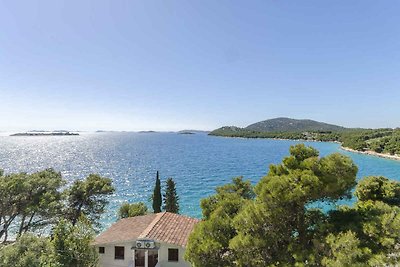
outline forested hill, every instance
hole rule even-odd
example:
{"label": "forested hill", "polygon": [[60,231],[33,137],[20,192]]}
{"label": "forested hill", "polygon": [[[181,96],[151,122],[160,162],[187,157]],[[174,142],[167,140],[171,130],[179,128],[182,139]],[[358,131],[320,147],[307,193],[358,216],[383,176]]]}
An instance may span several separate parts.
{"label": "forested hill", "polygon": [[340,131],[345,129],[344,127],[306,119],[295,119],[280,117],[282,118],[276,118],[262,121],[249,125],[243,129],[254,131],[263,132],[293,132],[302,131],[300,132],[309,131]]}
{"label": "forested hill", "polygon": [[[305,119],[294,119],[281,117],[262,121],[255,123],[243,128],[232,126],[225,126],[217,129],[209,133],[210,135],[221,136],[241,137],[270,138],[304,139],[314,139],[312,132],[313,133],[325,134],[323,135],[350,130],[341,126]],[[335,133],[334,136],[327,136],[328,140],[337,140],[338,137]]]}
{"label": "forested hill", "polygon": [[209,133],[209,135],[229,137],[260,138],[273,138],[299,140],[324,141],[333,141],[340,142],[345,147],[360,151],[373,151],[378,153],[394,155],[400,155],[400,128],[394,129],[371,129],[349,128],[308,120],[297,120],[285,118],[275,118],[277,119],[268,120],[253,124],[243,128],[232,126],[227,126],[219,128]]}

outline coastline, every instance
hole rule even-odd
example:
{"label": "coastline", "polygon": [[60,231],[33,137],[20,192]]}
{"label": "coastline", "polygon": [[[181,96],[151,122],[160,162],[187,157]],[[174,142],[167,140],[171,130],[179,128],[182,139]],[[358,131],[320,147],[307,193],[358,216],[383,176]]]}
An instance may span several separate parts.
{"label": "coastline", "polygon": [[342,144],[338,141],[325,141],[306,139],[294,139],[282,138],[264,137],[248,137],[232,136],[214,135],[207,134],[209,135],[207,136],[220,137],[225,138],[229,138],[248,139],[263,139],[272,140],[285,141],[289,141],[308,142],[318,142],[331,143]]}
{"label": "coastline", "polygon": [[339,141],[322,141],[314,140],[298,139],[294,139],[274,138],[252,137],[242,137],[230,136],[226,136],[210,135],[213,136],[229,138],[233,138],[252,139],[260,139],[281,140],[295,141],[308,142],[321,142],[332,143],[336,143],[341,145],[340,149],[346,151],[356,153],[373,156],[394,160],[400,161],[400,155],[393,155],[381,153],[378,153],[372,150],[362,151],[355,150],[347,147],[343,147]]}
{"label": "coastline", "polygon": [[345,151],[362,154],[367,155],[369,155],[384,158],[389,159],[396,160],[400,161],[400,156],[396,155],[385,154],[383,153],[378,153],[374,151],[369,150],[365,151],[360,151],[345,147],[341,146],[341,149]]}

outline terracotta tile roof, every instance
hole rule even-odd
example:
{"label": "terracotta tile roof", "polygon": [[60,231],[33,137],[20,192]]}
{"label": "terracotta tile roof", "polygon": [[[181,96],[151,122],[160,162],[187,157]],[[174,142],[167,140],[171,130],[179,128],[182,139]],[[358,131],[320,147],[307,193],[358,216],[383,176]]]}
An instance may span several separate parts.
{"label": "terracotta tile roof", "polygon": [[165,212],[155,225],[146,233],[146,238],[153,239],[157,241],[162,241],[171,244],[182,246],[186,246],[189,236],[195,225],[200,220],[192,218],[172,213]]}
{"label": "terracotta tile roof", "polygon": [[140,235],[153,221],[156,218],[157,214],[148,214],[148,215],[133,217],[122,219],[112,225],[112,226],[95,238],[94,244],[99,244],[112,243],[116,242],[133,240],[137,239]]}
{"label": "terracotta tile roof", "polygon": [[97,244],[113,243],[117,242],[134,240],[143,238],[144,239],[153,239],[159,242],[164,242],[181,246],[186,246],[189,236],[195,225],[199,220],[181,215],[167,212],[162,212],[162,213],[133,217],[120,220],[114,224],[108,229],[97,237],[96,238],[94,243]]}

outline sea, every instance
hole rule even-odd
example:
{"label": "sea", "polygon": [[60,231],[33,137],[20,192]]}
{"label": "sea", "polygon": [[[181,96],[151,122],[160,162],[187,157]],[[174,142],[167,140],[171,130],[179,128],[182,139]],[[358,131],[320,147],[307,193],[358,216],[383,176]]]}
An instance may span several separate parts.
{"label": "sea", "polygon": [[282,158],[288,155],[290,146],[300,143],[304,143],[319,150],[321,156],[337,152],[350,156],[359,168],[358,179],[372,175],[381,175],[396,180],[400,180],[400,161],[355,153],[341,150],[339,144],[328,142],[308,142],[284,140],[232,138],[209,136],[205,133],[186,134],[149,132],[138,133],[128,132],[103,132],[99,133],[82,133],[78,136],[48,136],[22,137],[0,136],[0,166],[6,173],[17,172],[33,172],[49,168],[60,171],[69,184],[78,179],[82,179],[93,172],[111,178],[116,189],[115,194],[109,197],[107,211],[100,220],[104,228],[116,221],[118,207],[125,202],[145,202],[151,211],[151,198],[157,171],[159,171],[162,185],[169,176],[175,180],[180,201],[180,213],[188,216],[201,218],[200,200],[214,193],[216,187],[231,182],[232,178],[242,176],[255,184],[268,172],[269,165],[281,162]]}

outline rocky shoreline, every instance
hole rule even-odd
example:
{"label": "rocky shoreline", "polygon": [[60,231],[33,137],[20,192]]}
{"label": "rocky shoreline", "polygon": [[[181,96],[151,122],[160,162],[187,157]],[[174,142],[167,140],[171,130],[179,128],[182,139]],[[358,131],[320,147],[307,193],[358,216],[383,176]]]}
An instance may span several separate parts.
{"label": "rocky shoreline", "polygon": [[388,159],[396,160],[400,160],[400,156],[398,155],[393,155],[381,153],[378,153],[374,151],[369,150],[365,151],[360,151],[345,147],[341,146],[341,149],[347,151],[361,154],[375,156]]}
{"label": "rocky shoreline", "polygon": [[[356,150],[346,147],[341,146],[340,148],[345,151],[356,153],[384,158],[394,160],[399,160],[400,162],[400,155],[393,155],[381,153],[378,153],[374,151],[369,150],[365,151],[360,151]],[[322,141],[316,140],[298,139],[294,139],[274,138],[263,138],[243,137],[238,137],[224,136],[212,135],[215,136],[229,138],[233,138],[254,139],[260,139],[281,140],[295,141],[310,142],[324,142],[342,144],[338,141]]]}

